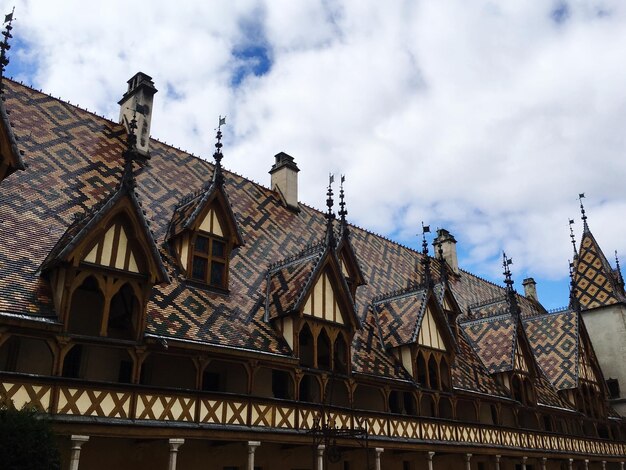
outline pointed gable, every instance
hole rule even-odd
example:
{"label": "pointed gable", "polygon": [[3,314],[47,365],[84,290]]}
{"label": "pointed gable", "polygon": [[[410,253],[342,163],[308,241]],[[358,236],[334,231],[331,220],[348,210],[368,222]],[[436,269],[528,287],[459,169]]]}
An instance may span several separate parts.
{"label": "pointed gable", "polygon": [[337,248],[337,252],[341,265],[342,274],[353,283],[355,287],[367,284],[360,266],[354,249],[348,235],[344,232],[339,241]]}
{"label": "pointed gable", "polygon": [[87,263],[147,276],[152,284],[168,282],[169,279],[150,229],[134,192],[122,185],[112,196],[83,217],[76,220],[67,230],[52,250],[42,265],[41,272],[48,271],[58,264],[67,263],[77,266],[82,263]]}
{"label": "pointed gable", "polygon": [[317,244],[302,253],[270,267],[268,274],[268,284],[267,311],[270,319],[294,313],[310,316],[322,320],[348,325],[353,328],[358,328],[360,323],[355,311],[353,300],[345,279],[342,274],[340,263],[335,253],[323,244]]}
{"label": "pointed gable", "polygon": [[418,334],[417,341],[418,345],[425,346],[434,349],[445,351],[447,350],[445,343],[432,311],[432,308],[427,306],[424,314],[422,318]]}
{"label": "pointed gable", "polygon": [[623,291],[618,286],[614,277],[614,272],[591,232],[587,229],[583,234],[581,245],[575,267],[575,281],[577,297],[583,310],[606,306],[626,301]]}
{"label": "pointed gable", "polygon": [[175,210],[171,220],[168,232],[168,239],[173,239],[185,231],[193,231],[200,230],[222,237],[228,237],[234,248],[243,245],[243,239],[240,232],[231,206],[222,185],[213,182],[207,187],[200,191],[189,196],[181,201]]}

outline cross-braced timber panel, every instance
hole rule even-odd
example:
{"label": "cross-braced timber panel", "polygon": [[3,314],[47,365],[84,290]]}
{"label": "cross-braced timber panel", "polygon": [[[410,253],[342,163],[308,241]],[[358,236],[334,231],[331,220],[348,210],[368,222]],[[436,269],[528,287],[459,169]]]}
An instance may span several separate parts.
{"label": "cross-braced timber panel", "polygon": [[48,413],[50,405],[52,387],[43,385],[4,383],[0,382],[0,398],[6,398],[12,401],[14,408],[21,409],[25,406],[31,406]]}
{"label": "cross-braced timber panel", "polygon": [[156,395],[139,395],[137,401],[137,408],[136,415],[138,419],[156,420],[163,421],[179,421],[190,422],[194,420],[193,413],[195,402],[194,398],[187,398],[178,396]]}

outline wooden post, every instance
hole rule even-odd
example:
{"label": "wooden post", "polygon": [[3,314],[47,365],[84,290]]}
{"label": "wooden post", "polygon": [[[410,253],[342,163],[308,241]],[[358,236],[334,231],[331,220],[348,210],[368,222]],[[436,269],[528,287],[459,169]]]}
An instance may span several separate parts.
{"label": "wooden post", "polygon": [[255,454],[256,448],[260,446],[262,442],[258,441],[248,441],[248,453],[247,470],[254,470]]}
{"label": "wooden post", "polygon": [[377,470],[381,470],[381,454],[384,452],[384,448],[380,448],[378,447],[376,448],[375,449],[375,469]]}
{"label": "wooden post", "polygon": [[169,462],[168,470],[176,470],[177,462],[177,455],[179,447],[184,444],[185,440],[183,439],[169,439],[168,443],[170,447]]}
{"label": "wooden post", "polygon": [[89,441],[90,436],[80,435],[71,435],[71,443],[72,443],[70,459],[70,470],[79,470],[79,465],[81,449],[83,444]]}

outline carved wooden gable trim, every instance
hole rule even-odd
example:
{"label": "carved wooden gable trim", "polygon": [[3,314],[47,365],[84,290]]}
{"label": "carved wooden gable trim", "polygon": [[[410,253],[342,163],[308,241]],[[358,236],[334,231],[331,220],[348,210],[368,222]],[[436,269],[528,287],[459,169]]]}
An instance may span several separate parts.
{"label": "carved wooden gable trim", "polygon": [[145,274],[145,268],[140,269],[139,266],[146,267],[145,253],[135,245],[133,238],[129,236],[127,226],[123,218],[117,218],[108,228],[102,237],[98,239],[89,252],[83,257],[82,262],[98,265],[110,268],[131,272],[137,274]]}

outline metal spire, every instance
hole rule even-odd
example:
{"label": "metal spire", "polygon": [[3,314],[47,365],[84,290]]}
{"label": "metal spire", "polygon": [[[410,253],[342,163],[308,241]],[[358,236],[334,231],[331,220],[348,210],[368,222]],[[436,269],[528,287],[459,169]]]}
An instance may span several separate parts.
{"label": "metal spire", "polygon": [[570,261],[569,264],[570,288],[570,308],[577,312],[580,312],[580,304],[578,299],[576,285],[575,280],[574,263]]}
{"label": "metal spire", "polygon": [[133,162],[137,154],[137,137],[135,132],[137,128],[136,111],[135,109],[132,119],[128,125],[127,144],[126,148],[123,153],[124,161],[124,167],[122,179],[122,185],[124,185],[131,189],[135,188],[135,182],[133,170]]}
{"label": "metal spire", "polygon": [[9,59],[7,53],[11,46],[8,40],[12,38],[11,31],[13,29],[12,25],[14,10],[14,6],[10,14],[5,15],[4,23],[6,24],[5,32],[4,30],[1,34],[5,37],[0,44],[0,92],[2,92],[2,80],[6,66],[9,64]]}
{"label": "metal spire", "polygon": [[216,138],[217,141],[215,145],[216,150],[213,155],[215,162],[213,177],[213,183],[217,185],[223,185],[224,179],[222,171],[221,162],[223,155],[221,150],[223,146],[221,142],[222,137],[221,126],[226,124],[226,117],[222,117],[221,114],[219,117]]}
{"label": "metal spire", "polygon": [[616,272],[617,270],[617,280],[623,291],[624,287],[624,280],[622,276],[617,250],[615,250]]}
{"label": "metal spire", "polygon": [[335,214],[333,213],[332,208],[334,204],[333,197],[332,185],[334,181],[334,175],[329,173],[329,181],[327,193],[327,198],[326,202],[327,206],[326,221],[326,243],[328,247],[334,248],[336,244],[335,241],[334,230],[334,226],[333,222],[335,218]]}
{"label": "metal spire", "polygon": [[342,237],[348,234],[348,229],[346,217],[348,213],[345,208],[344,191],[343,184],[345,180],[345,175],[341,175],[340,184],[340,201],[339,203],[340,209],[338,212],[340,219],[340,223],[341,235]]}
{"label": "metal spire", "polygon": [[569,219],[570,236],[572,245],[573,247],[573,258],[575,261],[578,257],[578,255],[576,245],[575,235],[573,229],[573,224],[575,223],[574,219]]}
{"label": "metal spire", "polygon": [[506,286],[506,293],[512,315],[519,316],[519,308],[517,302],[516,294],[513,288],[514,283],[509,266],[513,263],[511,258],[507,258],[506,254],[503,250],[503,264],[505,280],[504,282]]}
{"label": "metal spire", "polygon": [[426,240],[426,233],[430,233],[430,227],[427,225],[425,226],[422,221],[422,255],[422,263],[424,267],[424,271],[425,281],[428,286],[432,286],[433,283],[431,274],[430,265],[430,259],[428,251],[428,244]]}
{"label": "metal spire", "polygon": [[580,192],[579,197],[581,214],[581,218],[583,221],[583,228],[584,232],[588,232],[589,228],[587,222],[587,218],[584,206],[582,200],[584,197],[585,199],[585,194]]}

